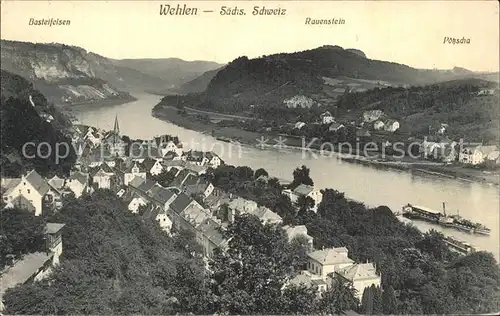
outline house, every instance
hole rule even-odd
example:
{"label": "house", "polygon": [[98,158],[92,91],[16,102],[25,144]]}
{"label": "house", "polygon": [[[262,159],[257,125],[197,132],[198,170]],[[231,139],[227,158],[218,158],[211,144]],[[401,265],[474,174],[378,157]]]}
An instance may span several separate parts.
{"label": "house", "polygon": [[314,274],[318,275],[325,279],[329,276],[328,275],[351,265],[355,262],[352,259],[348,258],[348,250],[344,246],[339,248],[333,248],[318,250],[308,253],[308,257],[307,270]]}
{"label": "house", "polygon": [[363,121],[367,123],[375,122],[376,121],[380,119],[384,114],[384,112],[380,110],[371,110],[369,111],[365,111],[363,114]]}
{"label": "house", "polygon": [[129,154],[129,158],[134,161],[141,163],[143,163],[147,158],[156,160],[158,159],[162,159],[162,157],[158,149],[150,143],[143,144],[141,143],[132,143],[130,147]]}
{"label": "house", "polygon": [[220,165],[224,164],[223,160],[217,155],[215,153],[211,152],[207,152],[206,155],[206,157],[208,160],[207,164],[211,167],[215,169],[219,167]]}
{"label": "house", "polygon": [[209,207],[212,211],[216,211],[219,207],[225,203],[229,203],[230,201],[230,195],[227,193],[219,189],[214,187],[214,189],[210,195],[206,197],[204,201],[205,205]]}
{"label": "house", "polygon": [[335,119],[334,118],[329,111],[323,112],[320,116],[321,123],[324,124],[324,125],[333,123]]}
{"label": "house", "polygon": [[307,240],[309,246],[309,250],[313,250],[313,242],[314,238],[313,237],[308,235],[308,231],[306,226],[304,225],[291,226],[285,225],[287,226],[282,226],[285,231],[288,237],[289,242],[300,236],[301,236]]}
{"label": "house", "polygon": [[163,161],[177,161],[182,160],[182,156],[183,154],[182,152],[180,153],[174,151],[170,151],[161,155],[163,155]]}
{"label": "house", "polygon": [[209,159],[204,152],[200,151],[195,151],[191,150],[191,151],[185,153],[183,160],[190,163],[197,165],[202,166],[206,165],[209,161]]}
{"label": "house", "polygon": [[169,185],[170,186],[175,187],[181,190],[182,190],[185,185],[196,184],[198,179],[198,174],[195,173],[187,169],[182,169],[179,173]]}
{"label": "house", "polygon": [[186,219],[180,214],[185,214],[184,212],[188,209],[194,209],[203,210],[203,207],[193,199],[181,192],[176,198],[170,205],[168,211],[169,216],[172,220],[174,226],[177,230],[184,229],[192,230],[193,228],[190,222],[186,222]]}
{"label": "house", "polygon": [[133,213],[137,213],[139,209],[141,206],[145,206],[148,204],[146,200],[141,197],[135,197],[129,202],[128,206],[128,210],[132,212]]}
{"label": "house", "polygon": [[302,129],[305,125],[306,127],[306,123],[302,122],[298,121],[300,122],[296,122],[294,126],[295,129]]}
{"label": "house", "polygon": [[316,286],[318,290],[318,295],[326,291],[328,287],[328,283],[320,276],[312,273],[308,271],[304,270],[299,272],[296,276],[287,281],[283,287],[283,289],[289,286],[295,285],[296,286],[301,286],[312,287]]}
{"label": "house", "polygon": [[231,200],[227,204],[228,208],[228,212],[227,216],[228,220],[230,223],[234,222],[235,217],[246,213],[252,213],[256,211],[258,207],[257,203],[254,201],[249,200],[239,197],[233,199],[231,196]]}
{"label": "house", "polygon": [[346,127],[342,124],[335,122],[334,122],[330,124],[329,129],[330,132],[338,132],[340,130],[345,128]]}
{"label": "house", "polygon": [[377,287],[381,287],[381,276],[376,273],[376,269],[373,263],[368,263],[358,264],[358,263],[336,270],[335,273],[351,283],[357,291],[357,296],[359,300],[361,300],[365,288],[375,285]]}
{"label": "house", "polygon": [[161,173],[163,170],[162,160],[160,159],[153,159],[148,157],[143,161],[143,165],[144,165],[148,174],[155,176]]}
{"label": "house", "polygon": [[113,188],[116,183],[115,182],[115,175],[113,170],[107,164],[103,164],[99,166],[99,167],[91,169],[90,173],[92,176],[92,184],[96,186],[98,188],[105,189],[109,189]]}
{"label": "house", "polygon": [[217,222],[212,219],[205,219],[199,226],[198,224],[197,230],[201,232],[202,239],[200,243],[203,249],[204,255],[206,257],[211,258],[215,249],[219,248],[225,250],[228,244],[228,240],[224,238],[222,233],[222,229],[219,222]]}
{"label": "house", "polygon": [[[268,208],[263,206],[259,206],[261,207],[251,209],[251,210],[246,213],[253,215],[257,217],[265,224],[281,224],[282,222],[282,218],[277,214],[273,212]],[[245,213],[241,212],[240,215]]]}
{"label": "house", "polygon": [[43,178],[34,170],[32,170],[20,178],[8,179],[2,179],[2,185],[5,189],[2,197],[4,202],[10,207],[17,206],[31,210],[34,212],[35,216],[40,216],[43,212],[55,207],[55,203],[59,193],[49,185],[47,181]]}
{"label": "house", "polygon": [[373,127],[376,130],[384,130],[385,122],[381,120],[378,120],[374,122]]}
{"label": "house", "polygon": [[302,184],[301,184],[293,190],[287,189],[282,192],[290,198],[293,203],[297,203],[299,199],[300,196],[306,196],[311,198],[314,202],[313,212],[314,211],[316,211],[319,204],[322,200],[322,194],[320,190],[308,185]]}
{"label": "house", "polygon": [[369,130],[364,128],[360,128],[356,130],[356,137],[360,137],[358,138],[363,139],[371,137],[371,134]]}
{"label": "house", "polygon": [[0,276],[0,313],[6,308],[3,301],[3,296],[7,290],[13,288],[18,285],[35,282],[43,279],[51,273],[53,267],[59,265],[59,259],[63,251],[62,238],[62,228],[66,225],[57,223],[47,223],[45,229],[45,238],[46,242],[44,251],[37,252],[24,255],[20,260],[8,262],[7,266]]}
{"label": "house", "polygon": [[180,148],[172,141],[167,141],[169,142],[162,143],[159,145],[159,149],[160,155],[164,158],[170,153],[174,154],[176,156],[182,156],[182,148]]}
{"label": "house", "polygon": [[142,215],[143,220],[155,221],[159,224],[160,228],[169,234],[171,230],[172,226],[172,222],[168,216],[166,210],[161,207],[154,205],[150,204],[152,205],[148,205],[146,209]]}
{"label": "house", "polygon": [[394,132],[398,130],[400,126],[400,123],[397,121],[393,119],[385,119],[383,123],[383,129],[386,131],[390,132]]}
{"label": "house", "polygon": [[289,108],[310,108],[313,106],[314,102],[312,99],[302,95],[297,95],[289,99],[286,99],[282,102]]}
{"label": "house", "polygon": [[459,162],[467,164],[476,165],[483,163],[489,160],[493,161],[497,161],[500,153],[498,147],[495,145],[486,146],[482,145],[478,145],[480,146],[464,147],[459,154]]}
{"label": "house", "polygon": [[205,182],[203,183],[193,184],[185,186],[183,190],[184,193],[189,196],[198,195],[202,195],[204,199],[205,198],[206,198],[213,193],[214,187],[211,182]]}
{"label": "house", "polygon": [[173,191],[162,187],[157,184],[152,187],[146,192],[149,201],[155,205],[164,209],[168,209],[170,205],[177,198],[177,194]]}
{"label": "house", "polygon": [[89,175],[90,174],[77,171],[75,172],[71,172],[71,173],[70,177],[66,180],[65,184],[65,188],[66,188],[70,190],[74,193],[76,198],[78,198],[83,194],[88,192],[89,190]]}
{"label": "house", "polygon": [[125,186],[129,185],[130,181],[136,177],[146,179],[147,173],[147,169],[143,163],[140,163],[136,161],[132,160],[133,161],[129,161],[121,166],[119,166],[123,169],[121,169],[117,172],[120,178],[120,184]]}

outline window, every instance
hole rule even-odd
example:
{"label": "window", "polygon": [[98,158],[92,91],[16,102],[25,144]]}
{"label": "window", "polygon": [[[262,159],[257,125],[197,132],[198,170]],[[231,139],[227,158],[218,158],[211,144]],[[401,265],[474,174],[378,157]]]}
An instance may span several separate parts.
{"label": "window", "polygon": [[30,189],[27,189],[27,193],[30,194]]}

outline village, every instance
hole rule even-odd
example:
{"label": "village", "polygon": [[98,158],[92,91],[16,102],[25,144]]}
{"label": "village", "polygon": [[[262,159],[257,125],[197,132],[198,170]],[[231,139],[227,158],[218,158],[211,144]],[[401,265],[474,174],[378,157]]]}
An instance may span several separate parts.
{"label": "village", "polygon": [[[109,189],[123,201],[126,210],[153,224],[157,223],[165,233],[171,235],[186,230],[194,234],[203,251],[206,263],[216,248],[224,249],[230,241],[223,233],[236,217],[244,214],[255,215],[262,223],[281,225],[290,241],[298,237],[307,239],[308,262],[302,271],[290,277],[286,284],[317,286],[318,294],[326,290],[336,274],[352,283],[360,299],[365,288],[374,285],[380,288],[381,278],[373,263],[356,263],[349,256],[347,248],[313,249],[313,237],[309,236],[306,226],[283,226],[281,217],[268,208],[246,199],[223,191],[215,186],[204,176],[210,168],[215,169],[224,164],[223,160],[212,152],[183,151],[182,144],[175,142],[170,136],[160,136],[128,147],[120,133],[118,119],[116,117],[113,131],[105,132],[89,126],[74,125],[73,142],[81,145],[75,168],[67,178],[55,176],[46,180],[33,169],[20,178],[2,178],[2,198],[6,208],[19,208],[29,210],[36,216],[55,213],[63,207],[66,195],[74,195],[75,199],[99,189]],[[2,295],[10,287],[44,278],[59,261],[59,256],[63,253],[62,240],[64,223],[48,223],[46,229],[47,251],[29,254],[17,261],[13,260],[1,273]],[[293,189],[284,189],[282,193],[290,198],[296,205],[301,196],[311,198],[315,203],[314,212],[322,199],[322,192],[315,187],[302,184]],[[171,181],[159,183],[159,179],[166,174],[171,175]],[[264,175],[255,180],[267,180]]]}

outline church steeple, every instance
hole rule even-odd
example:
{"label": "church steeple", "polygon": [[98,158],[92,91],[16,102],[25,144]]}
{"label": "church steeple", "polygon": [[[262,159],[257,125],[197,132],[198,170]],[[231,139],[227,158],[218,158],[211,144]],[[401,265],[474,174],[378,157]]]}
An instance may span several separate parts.
{"label": "church steeple", "polygon": [[117,115],[115,117],[114,127],[113,132],[114,130],[115,135],[119,135],[120,134],[119,129],[119,127]]}

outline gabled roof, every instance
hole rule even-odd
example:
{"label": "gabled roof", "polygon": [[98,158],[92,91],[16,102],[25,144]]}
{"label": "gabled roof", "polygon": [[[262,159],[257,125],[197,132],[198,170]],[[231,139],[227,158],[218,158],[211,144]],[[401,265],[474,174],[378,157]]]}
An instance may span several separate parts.
{"label": "gabled roof", "polygon": [[142,164],[144,166],[145,170],[149,172],[153,167],[156,164],[160,162],[156,159],[154,159],[149,157],[145,159]]}
{"label": "gabled roof", "polygon": [[348,280],[353,281],[365,279],[378,278],[375,268],[371,263],[364,264],[354,264],[340,270],[336,272],[341,275]]}
{"label": "gabled roof", "polygon": [[209,185],[209,183],[200,183],[198,184],[186,185],[184,189],[186,194],[190,196],[190,195],[195,194],[199,194],[204,193],[207,189]]}
{"label": "gabled roof", "polygon": [[265,222],[273,222],[273,223],[282,221],[282,218],[277,214],[273,212],[269,209],[266,207],[260,207],[248,213],[255,215],[261,220]]}
{"label": "gabled roof", "polygon": [[27,182],[28,182],[38,191],[40,195],[45,195],[50,189],[50,187],[46,180],[39,175],[35,170],[31,170],[25,178]]}
{"label": "gabled roof", "polygon": [[14,266],[6,270],[0,277],[0,299],[7,290],[16,286],[24,283],[36,273],[47,261],[53,257],[53,253],[39,252],[27,254],[20,260],[14,264]]}
{"label": "gabled roof", "polygon": [[194,200],[185,194],[184,193],[180,193],[175,200],[171,203],[170,208],[173,210],[177,213],[182,213]]}
{"label": "gabled roof", "polygon": [[136,188],[143,192],[146,192],[150,190],[156,183],[148,179],[145,181]]}
{"label": "gabled roof", "polygon": [[291,227],[292,226],[285,225],[287,226],[283,226],[283,228],[287,234],[287,235],[290,241],[291,240],[297,236],[302,235],[308,236],[308,234],[307,227],[304,225],[299,225]]}
{"label": "gabled roof", "polygon": [[7,190],[2,194],[6,195],[8,195],[21,183],[21,179],[19,178],[11,178],[7,179],[3,178],[2,181],[2,187],[3,187]]}
{"label": "gabled roof", "polygon": [[236,198],[231,200],[230,200],[228,204],[229,208],[243,212],[247,212],[258,207],[257,203],[254,201],[249,200],[239,197]]}
{"label": "gabled roof", "polygon": [[61,178],[60,179],[57,175],[47,181],[50,186],[56,190],[59,191],[62,189],[63,189],[65,183],[65,179]]}
{"label": "gabled roof", "polygon": [[178,188],[180,188],[184,185],[185,181],[190,177],[188,176],[196,176],[194,173],[187,169],[184,169],[179,172],[179,173],[171,183],[170,186],[174,186]]}
{"label": "gabled roof", "polygon": [[205,153],[202,151],[196,151],[192,150],[186,153],[186,159],[188,160],[197,161],[201,161],[205,157]]}
{"label": "gabled roof", "polygon": [[324,265],[344,264],[349,263],[353,263],[354,261],[347,257],[347,250],[344,246],[339,248],[332,248],[321,250],[315,251],[308,254],[308,258],[309,257],[315,260]]}
{"label": "gabled roof", "polygon": [[135,145],[130,147],[130,151],[129,155],[131,158],[138,159],[154,158],[158,158],[162,156],[158,153],[158,148],[154,147],[154,146],[150,144],[148,145],[143,145],[139,146]]}
{"label": "gabled roof", "polygon": [[145,179],[141,177],[136,176],[129,182],[129,186],[136,188],[139,188],[141,184],[142,184],[147,181]]}
{"label": "gabled roof", "polygon": [[76,172],[72,172],[69,178],[70,182],[74,180],[79,182],[84,185],[88,183],[89,176],[88,174],[77,171]]}
{"label": "gabled roof", "polygon": [[177,157],[179,157],[179,156],[176,152],[172,151],[167,152],[164,156],[163,159],[167,160],[171,160]]}
{"label": "gabled roof", "polygon": [[216,222],[211,219],[206,219],[208,220],[203,221],[197,228],[212,242],[217,246],[221,246],[226,240],[224,236],[220,230],[220,225]]}
{"label": "gabled roof", "polygon": [[170,190],[166,189],[165,188],[156,186],[151,189],[151,193],[152,193],[151,197],[157,201],[164,204],[165,203],[166,203],[176,194]]}
{"label": "gabled roof", "polygon": [[54,234],[60,231],[65,225],[66,224],[58,223],[47,223],[45,229],[45,233],[50,234]]}
{"label": "gabled roof", "polygon": [[301,195],[307,195],[313,191],[315,187],[303,184],[301,184],[292,191],[295,193]]}
{"label": "gabled roof", "polygon": [[138,172],[140,173],[144,173],[148,171],[145,166],[144,164],[133,161],[129,161],[124,167],[126,167],[121,171],[124,173],[133,173],[133,169],[136,167],[138,168]]}
{"label": "gabled roof", "polygon": [[22,195],[18,195],[15,199],[11,200],[13,201],[11,202],[13,207],[17,207],[23,209],[25,209],[31,212],[36,212],[36,209],[34,205]]}

